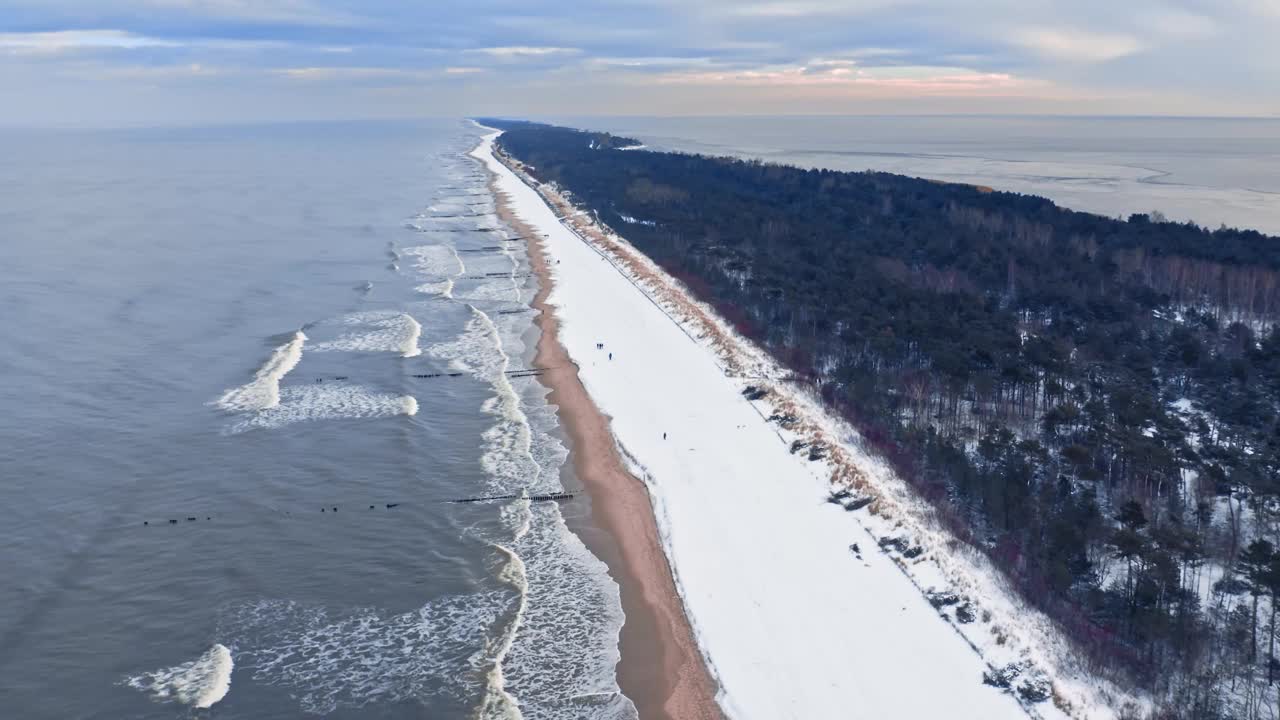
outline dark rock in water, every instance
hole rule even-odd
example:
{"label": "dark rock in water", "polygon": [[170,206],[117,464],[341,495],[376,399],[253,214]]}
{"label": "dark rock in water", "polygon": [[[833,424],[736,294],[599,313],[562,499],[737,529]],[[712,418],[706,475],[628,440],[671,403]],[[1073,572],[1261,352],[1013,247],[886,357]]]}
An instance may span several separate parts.
{"label": "dark rock in water", "polygon": [[388,509],[397,507],[400,503],[389,503],[385,505]]}
{"label": "dark rock in water", "polygon": [[369,509],[375,509],[375,506],[370,504]]}
{"label": "dark rock in water", "polygon": [[189,522],[198,520],[197,519],[197,517],[187,517],[187,521]]}
{"label": "dark rock in water", "polygon": [[169,522],[171,524],[177,524],[178,521],[175,519],[170,519]]}
{"label": "dark rock in water", "polygon": [[955,615],[957,622],[964,624],[972,624],[976,619],[971,603],[967,602],[956,608]]}
{"label": "dark rock in water", "polygon": [[148,521],[144,521],[144,526],[149,525],[149,523]]}

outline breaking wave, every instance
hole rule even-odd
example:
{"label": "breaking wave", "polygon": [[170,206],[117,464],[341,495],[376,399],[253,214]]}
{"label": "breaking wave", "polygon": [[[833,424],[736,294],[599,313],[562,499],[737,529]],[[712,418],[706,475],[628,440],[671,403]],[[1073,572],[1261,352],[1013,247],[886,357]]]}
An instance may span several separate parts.
{"label": "breaking wave", "polygon": [[512,599],[508,593],[494,591],[470,595],[442,597],[407,613],[391,614],[365,607],[336,612],[326,608],[287,601],[267,600],[234,606],[225,611],[218,630],[233,641],[242,670],[259,682],[288,689],[307,713],[326,714],[341,708],[360,708],[375,702],[450,700],[467,705],[484,693],[484,678],[490,663],[486,650],[492,627],[510,612]]}
{"label": "breaking wave", "polygon": [[454,279],[447,279],[439,282],[424,283],[415,287],[415,290],[420,293],[447,298],[453,298]]}
{"label": "breaking wave", "polygon": [[[498,578],[520,592],[515,614],[509,625],[491,641],[493,665],[488,675],[481,717],[535,720],[569,717],[635,719],[634,705],[618,691],[614,671],[618,658],[617,637],[623,621],[617,587],[604,567],[566,526],[555,503],[532,504],[522,497],[503,507],[502,516],[510,535],[492,541],[505,559]],[[472,316],[460,337],[431,347],[428,354],[449,361],[451,367],[488,383],[494,393],[481,406],[495,421],[483,434],[484,448],[481,460],[492,491],[536,494],[563,491],[557,473],[568,453],[550,431],[555,426],[554,408],[544,403],[545,390],[535,383],[519,386],[505,374],[522,345],[517,337],[528,319],[504,318],[501,323],[472,305]]]}
{"label": "breaking wave", "polygon": [[346,315],[341,321],[344,325],[355,326],[360,329],[346,333],[335,339],[317,344],[312,348],[316,351],[381,352],[399,352],[404,357],[415,357],[421,353],[418,343],[422,329],[420,323],[406,312],[378,311]]}
{"label": "breaking wave", "polygon": [[[520,556],[510,548],[495,542],[494,547],[503,555],[504,561],[498,575],[499,579],[517,591],[515,612],[503,631],[489,641],[491,665],[485,679],[485,689],[479,714],[482,720],[523,720],[517,698],[506,689],[506,679],[504,675],[504,664],[522,624],[528,603],[528,587],[526,567]],[[502,508],[502,518],[511,531],[516,541],[527,534],[530,526],[530,501],[526,498],[520,498]]]}
{"label": "breaking wave", "polygon": [[424,245],[404,248],[404,254],[412,259],[414,268],[419,273],[429,278],[440,277],[458,277],[467,271],[465,263],[454,247],[447,245]]}
{"label": "breaking wave", "polygon": [[[529,530],[515,541],[511,549],[522,559],[522,571],[527,581],[527,602],[519,631],[504,665],[504,689],[520,699],[525,720],[555,720],[568,717],[587,717],[603,720],[636,720],[635,706],[619,690],[614,670],[619,659],[618,638],[624,619],[617,587],[604,566],[566,526],[556,504],[537,502],[530,507]],[[547,677],[557,678],[555,683],[547,683]]]}
{"label": "breaking wave", "polygon": [[297,422],[334,419],[382,418],[400,415],[414,416],[418,410],[417,400],[413,396],[375,392],[363,386],[342,382],[330,382],[322,384],[292,386],[283,389],[279,405],[253,413],[231,425],[228,431],[233,434],[256,429],[273,429]]}
{"label": "breaking wave", "polygon": [[299,329],[290,341],[274,349],[271,355],[255,374],[253,380],[246,384],[226,391],[215,403],[220,408],[234,412],[268,409],[277,406],[280,401],[280,380],[297,366],[302,357],[303,349],[307,336]]}
{"label": "breaking wave", "polygon": [[208,708],[222,700],[229,691],[234,664],[230,650],[222,644],[214,644],[209,650],[194,660],[173,667],[126,678],[125,682],[131,687],[149,693],[153,699],[160,701],[174,701],[197,708]]}
{"label": "breaking wave", "polygon": [[[274,599],[225,607],[218,625],[218,634],[234,651],[238,671],[259,683],[285,689],[305,712],[318,714],[413,700],[429,715],[478,717],[487,720],[548,720],[572,717],[635,720],[635,708],[617,687],[618,635],[623,619],[617,588],[604,566],[567,527],[557,503],[533,503],[521,496],[496,508],[502,522],[484,522],[466,531],[491,548],[489,589],[434,599],[414,611],[397,614],[380,608],[323,607]],[[481,434],[480,463],[485,473],[475,494],[539,494],[563,491],[559,472],[568,453],[555,434],[555,408],[545,403],[546,389],[533,379],[512,379],[506,372],[524,368],[529,316],[500,310],[527,299],[529,285],[522,258],[499,244],[511,231],[495,225],[491,198],[471,196],[482,191],[485,178],[469,160],[458,174],[467,194],[443,201],[405,224],[422,233],[422,246],[386,248],[393,268],[399,266],[418,292],[455,302],[463,295],[470,314],[460,335],[434,345],[421,339],[422,327],[408,313],[389,310],[362,312],[319,323],[308,350],[418,354],[420,347],[482,383],[481,408],[491,419]],[[325,368],[323,382],[276,385],[272,404],[247,406],[228,431],[241,432],[312,420],[385,417],[417,413],[416,399],[333,378]],[[418,307],[440,309],[442,300],[418,303]]]}
{"label": "breaking wave", "polygon": [[489,315],[471,306],[473,315],[464,332],[455,340],[433,346],[428,352],[433,356],[450,361],[451,367],[489,383],[495,393],[482,404],[483,411],[495,417],[496,423],[483,433],[484,447],[481,463],[487,474],[491,490],[498,492],[526,490],[532,493],[560,491],[559,479],[550,473],[544,473],[543,467],[533,455],[533,431],[518,394],[506,372],[511,369],[509,357],[504,350],[501,334]]}

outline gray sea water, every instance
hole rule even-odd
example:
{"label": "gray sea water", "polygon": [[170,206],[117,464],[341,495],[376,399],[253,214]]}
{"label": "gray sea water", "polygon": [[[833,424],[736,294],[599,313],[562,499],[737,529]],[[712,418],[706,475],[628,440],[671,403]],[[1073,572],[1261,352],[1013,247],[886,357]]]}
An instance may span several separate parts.
{"label": "gray sea water", "polygon": [[496,219],[481,167],[466,155],[480,131],[461,120],[165,130],[0,133],[0,568],[0,716],[18,718],[218,718],[629,717],[634,713],[613,682],[620,603],[605,569],[565,527],[561,505],[523,500],[451,505],[459,497],[560,491],[565,451],[538,382],[504,375],[531,363],[533,285],[523,245]]}
{"label": "gray sea water", "polygon": [[1000,116],[863,116],[859,117],[790,117],[560,118],[563,123],[635,136],[656,149],[756,158],[780,163],[849,171],[878,170],[1044,196],[1073,209],[1114,216],[1158,210],[1171,219],[1194,222],[1212,228],[1225,224],[1280,235],[1280,119]]}

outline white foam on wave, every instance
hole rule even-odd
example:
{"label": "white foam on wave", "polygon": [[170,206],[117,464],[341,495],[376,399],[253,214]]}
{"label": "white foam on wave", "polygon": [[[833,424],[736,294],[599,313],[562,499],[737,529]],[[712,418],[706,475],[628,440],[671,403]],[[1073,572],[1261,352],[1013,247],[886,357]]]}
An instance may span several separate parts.
{"label": "white foam on wave", "polygon": [[409,333],[401,347],[402,353],[404,357],[412,357],[422,354],[419,345],[419,339],[421,335],[422,327],[420,323],[410,315],[406,314],[403,316],[408,324],[410,329]]}
{"label": "white foam on wave", "polygon": [[491,212],[473,212],[467,209],[461,209],[457,212],[431,213],[419,214],[404,222],[404,226],[409,229],[424,233],[470,231],[492,231],[500,229],[497,216]]}
{"label": "white foam on wave", "polygon": [[308,337],[299,329],[290,341],[274,349],[271,355],[255,374],[253,380],[246,384],[226,391],[215,403],[220,408],[234,412],[268,409],[277,406],[280,401],[280,380],[292,370],[302,358],[303,347]]}
{"label": "white foam on wave", "polygon": [[287,688],[306,713],[326,714],[342,708],[360,708],[373,703],[420,702],[443,698],[469,703],[482,696],[489,659],[487,651],[492,628],[511,610],[512,598],[509,593],[493,591],[476,594],[438,598],[409,613],[389,614],[369,607],[338,611],[286,601],[266,600],[234,606],[223,612],[218,631],[233,641],[241,669],[260,683]]}
{"label": "white foam on wave", "polygon": [[482,283],[467,291],[465,299],[469,301],[480,302],[506,302],[519,301],[521,297],[521,288],[513,278],[501,278],[496,281]]}
{"label": "white foam on wave", "polygon": [[[506,687],[504,663],[519,632],[528,606],[528,584],[526,567],[521,557],[508,546],[500,543],[492,543],[505,559],[497,577],[516,591],[517,596],[515,612],[503,631],[490,639],[487,648],[492,665],[485,677],[485,689],[479,713],[480,720],[524,720],[518,700]],[[504,506],[501,512],[504,524],[512,533],[513,541],[507,544],[513,545],[528,533],[532,516],[530,512],[530,501],[523,497]]]}
{"label": "white foam on wave", "polygon": [[442,277],[455,278],[466,273],[467,269],[463,260],[454,247],[450,245],[436,244],[409,247],[403,249],[404,255],[412,259],[414,270],[427,279],[433,279]]}
{"label": "white foam on wave", "polygon": [[489,315],[469,305],[473,315],[462,334],[453,340],[434,345],[428,351],[431,356],[449,360],[451,367],[489,383],[495,393],[482,404],[483,411],[495,417],[496,423],[482,434],[485,444],[481,462],[490,483],[489,489],[502,492],[555,492],[560,488],[557,478],[547,475],[533,454],[532,429],[517,392],[506,372],[511,369],[510,359],[505,350],[501,332]]}
{"label": "white foam on wave", "polygon": [[222,644],[214,644],[211,648],[194,660],[172,667],[127,678],[125,682],[131,687],[149,693],[154,699],[162,701],[174,701],[197,708],[209,708],[224,698],[229,691],[234,664],[230,650]]}
{"label": "white foam on wave", "polygon": [[[518,498],[502,506],[502,529],[485,536],[502,558],[495,572],[497,579],[518,593],[512,612],[488,635],[484,655],[490,659],[478,716],[487,720],[549,720],[570,717],[636,720],[635,708],[616,686],[617,641],[623,618],[617,587],[607,573],[607,568],[569,531],[557,505]],[[427,348],[428,354],[448,361],[450,366],[487,384],[493,392],[480,407],[495,420],[483,434],[482,464],[488,485],[485,491],[532,494],[561,491],[559,472],[568,452],[551,431],[556,426],[555,409],[545,402],[546,389],[533,380],[512,380],[505,372],[522,367],[526,349],[520,337],[529,329],[528,316],[490,315],[469,303],[472,315],[460,336]],[[469,299],[488,309],[488,302],[521,300],[524,282],[516,282],[520,260],[505,247],[500,255],[486,253],[470,257],[473,273],[495,276],[463,286]],[[418,287],[419,292],[440,294],[442,278],[453,279],[469,271],[456,251],[444,244],[403,251],[429,284]]]}
{"label": "white foam on wave", "polygon": [[383,418],[404,415],[412,416],[418,412],[418,402],[413,396],[376,392],[359,385],[339,381],[320,384],[299,385],[284,388],[281,394],[281,402],[276,406],[250,414],[230,426],[227,432],[238,433],[256,429],[273,429],[297,422],[318,420]]}
{"label": "white foam on wave", "polygon": [[408,313],[391,311],[379,311],[346,315],[341,320],[342,324],[359,328],[353,332],[346,333],[335,339],[314,345],[313,351],[380,352],[398,352],[404,357],[415,357],[421,353],[418,343],[421,333],[421,324]]}
{"label": "white foam on wave", "polygon": [[[531,504],[525,499],[514,500],[501,510],[508,537],[493,539],[493,545],[505,558],[497,577],[520,593],[516,611],[510,623],[489,642],[493,664],[489,672],[480,717],[495,720],[583,717],[635,720],[635,706],[619,692],[614,671],[618,659],[617,638],[623,619],[617,588],[604,567],[566,527],[556,504]],[[545,403],[545,389],[531,383],[521,391],[505,373],[511,368],[511,356],[523,347],[518,338],[528,320],[511,319],[503,326],[475,307],[465,331],[454,340],[430,347],[429,354],[450,361],[451,366],[489,383],[494,392],[481,407],[496,420],[484,433],[482,461],[492,491],[537,493],[562,491],[557,474],[568,452],[549,431],[555,424],[554,409]],[[557,677],[556,683],[546,683],[545,677]]]}
{"label": "white foam on wave", "polygon": [[450,278],[438,282],[424,283],[415,287],[416,291],[423,294],[432,295],[447,298],[453,298],[454,280]]}
{"label": "white foam on wave", "polygon": [[[419,216],[432,217],[472,216],[483,213],[484,204],[470,201],[466,198],[454,198],[441,201],[428,207],[427,212]],[[477,209],[481,209],[481,213],[477,213]]]}
{"label": "white foam on wave", "polygon": [[[520,698],[525,720],[549,720],[568,717],[588,717],[600,720],[636,720],[637,712],[631,701],[622,694],[617,684],[615,669],[619,659],[618,638],[624,619],[617,585],[609,576],[606,568],[566,526],[556,503],[535,503],[530,508],[529,530],[511,546],[521,559],[529,601],[523,611],[521,627],[504,662],[504,689]],[[555,683],[546,682],[547,677],[557,678]]]}

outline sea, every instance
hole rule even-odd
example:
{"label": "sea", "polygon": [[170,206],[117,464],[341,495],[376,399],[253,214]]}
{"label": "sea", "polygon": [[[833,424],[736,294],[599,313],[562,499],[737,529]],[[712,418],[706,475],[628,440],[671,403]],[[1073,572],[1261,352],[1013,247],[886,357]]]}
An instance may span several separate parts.
{"label": "sea", "polygon": [[[0,651],[0,716],[28,720],[81,718],[635,718],[614,677],[622,612],[616,585],[577,535],[591,522],[585,500],[535,501],[528,496],[579,491],[545,388],[528,374],[537,337],[525,240],[497,219],[482,167],[469,155],[483,132],[465,120],[446,119],[125,130],[0,130]],[[1068,207],[1113,215],[1159,210],[1170,218],[1280,232],[1280,120],[971,117],[570,118],[571,124],[635,135],[652,147],[849,170],[877,169],[1044,195]]]}
{"label": "sea", "polygon": [[0,131],[0,569],[0,716],[26,720],[87,718],[632,718],[636,712],[614,682],[622,614],[616,584],[568,526],[586,514],[580,502],[530,501],[529,496],[576,490],[562,471],[567,453],[544,387],[527,375],[537,335],[529,302],[534,292],[524,241],[496,218],[483,167],[469,155],[483,131],[463,119],[149,130]]}

